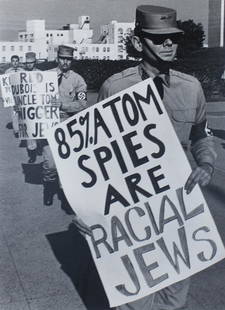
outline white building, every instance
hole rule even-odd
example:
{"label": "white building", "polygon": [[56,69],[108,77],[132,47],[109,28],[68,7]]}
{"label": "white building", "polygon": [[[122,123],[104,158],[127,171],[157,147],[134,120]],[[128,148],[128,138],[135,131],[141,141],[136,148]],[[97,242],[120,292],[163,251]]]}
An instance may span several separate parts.
{"label": "white building", "polygon": [[93,31],[90,27],[90,16],[80,16],[78,20],[78,24],[68,24],[61,29],[57,30],[46,30],[45,21],[41,19],[37,20],[26,20],[26,30],[18,32],[18,41],[14,42],[0,42],[0,47],[1,57],[0,62],[9,62],[12,55],[17,54],[20,58],[21,63],[25,61],[25,52],[32,51],[36,53],[38,59],[47,59],[50,61],[56,59],[57,55],[58,46],[62,44],[71,46],[75,49],[74,56],[75,59],[88,59],[113,60],[126,59],[127,55],[125,47],[124,40],[134,27],[134,23],[122,23],[114,21],[107,25],[101,26],[101,34],[97,43],[92,43]]}
{"label": "white building", "polygon": [[78,24],[68,24],[61,29],[55,30],[46,30],[45,24],[45,20],[28,20],[26,23],[26,31],[20,31],[18,35],[19,41],[26,42],[32,42],[41,41],[48,46],[51,45],[57,45],[75,43],[73,44],[92,43],[93,31],[90,27],[90,16],[80,16],[78,20]]}
{"label": "white building", "polygon": [[115,52],[116,54],[115,59],[126,59],[127,55],[125,45],[125,40],[127,36],[131,34],[131,33],[134,28],[134,22],[130,23],[124,22],[111,21],[111,23],[107,25],[101,26],[101,35],[100,39],[101,43],[106,44],[104,43],[113,44],[115,47]]}
{"label": "white building", "polygon": [[[101,26],[100,33],[100,37],[97,43],[91,43],[83,41],[81,42],[73,42],[65,44],[72,47],[75,49],[74,54],[74,59],[88,59],[111,60],[116,60],[127,59],[127,55],[125,45],[125,39],[127,35],[129,35],[134,27],[134,23],[120,23],[116,21],[112,21],[111,23],[107,25]],[[55,60],[57,56],[58,45],[55,41],[53,44],[49,44],[48,53],[48,60],[51,61]]]}
{"label": "white building", "polygon": [[25,53],[29,52],[31,51],[36,53],[38,59],[47,59],[47,51],[45,45],[43,48],[43,45],[39,42],[28,42],[8,41],[1,41],[0,44],[0,63],[5,63],[10,62],[11,56],[14,55],[18,55],[20,60],[20,62],[25,62]]}

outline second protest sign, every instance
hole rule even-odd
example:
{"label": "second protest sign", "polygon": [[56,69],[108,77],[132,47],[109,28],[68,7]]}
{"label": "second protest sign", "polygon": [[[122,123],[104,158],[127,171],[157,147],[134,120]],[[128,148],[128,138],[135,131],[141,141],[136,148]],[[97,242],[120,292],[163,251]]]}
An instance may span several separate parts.
{"label": "second protest sign", "polygon": [[[17,111],[19,126],[19,139],[45,139],[45,130],[54,126],[60,122],[59,107],[53,104],[57,101],[58,95],[58,84],[56,72],[26,71],[22,72],[14,73],[7,76],[8,92],[12,97],[16,111]],[[5,100],[10,100],[6,96]]]}

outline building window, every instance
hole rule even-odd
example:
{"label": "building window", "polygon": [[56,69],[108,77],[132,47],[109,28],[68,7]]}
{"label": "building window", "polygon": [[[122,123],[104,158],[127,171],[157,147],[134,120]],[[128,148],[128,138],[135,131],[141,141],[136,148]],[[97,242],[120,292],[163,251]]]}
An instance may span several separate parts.
{"label": "building window", "polygon": [[6,46],[2,46],[2,51],[6,51]]}
{"label": "building window", "polygon": [[106,47],[103,47],[103,52],[106,52]]}
{"label": "building window", "polygon": [[49,37],[49,34],[47,32],[46,36]]}
{"label": "building window", "polygon": [[14,51],[15,49],[15,47],[13,46],[11,46],[11,51]]}
{"label": "building window", "polygon": [[99,47],[96,47],[96,52],[99,52]]}
{"label": "building window", "polygon": [[2,62],[5,63],[6,61],[6,57],[2,57]]}
{"label": "building window", "polygon": [[107,47],[107,52],[110,52],[110,47]]}
{"label": "building window", "polygon": [[57,36],[59,36],[59,33],[57,33]]}
{"label": "building window", "polygon": [[123,34],[123,29],[121,28],[119,28],[118,31],[119,34]]}
{"label": "building window", "polygon": [[28,51],[31,51],[32,49],[32,47],[30,46],[28,46]]}
{"label": "building window", "polygon": [[19,50],[22,51],[23,51],[23,46],[19,46]]}
{"label": "building window", "polygon": [[52,33],[51,32],[50,37],[52,37]]}
{"label": "building window", "polygon": [[124,46],[120,44],[119,46],[118,44],[118,51],[121,53],[123,53],[124,50]]}
{"label": "building window", "polygon": [[63,36],[63,34],[60,35]]}
{"label": "building window", "polygon": [[21,55],[19,58],[20,62],[23,62],[23,57]]}
{"label": "building window", "polygon": [[121,43],[122,43],[124,39],[123,40],[123,36],[118,36],[118,42]]}

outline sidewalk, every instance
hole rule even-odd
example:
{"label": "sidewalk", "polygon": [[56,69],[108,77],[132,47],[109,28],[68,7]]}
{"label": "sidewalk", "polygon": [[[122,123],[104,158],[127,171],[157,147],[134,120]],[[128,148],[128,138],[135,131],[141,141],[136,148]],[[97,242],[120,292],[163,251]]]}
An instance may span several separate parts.
{"label": "sidewalk", "polygon": [[[79,297],[71,280],[62,269],[63,262],[57,261],[54,251],[61,250],[63,259],[68,253],[68,247],[72,246],[69,241],[62,243],[65,240],[59,237],[57,241],[58,234],[68,231],[68,226],[71,222],[71,216],[67,215],[61,208],[57,197],[54,197],[54,205],[50,207],[44,207],[42,200],[42,186],[38,177],[32,180],[29,176],[28,170],[27,159],[26,148],[19,146],[19,141],[13,137],[13,132],[5,127],[11,121],[10,116],[10,111],[7,109],[1,109],[0,120],[0,138],[1,142],[0,155],[0,260],[0,310],[54,310],[58,309],[67,310],[83,310],[85,309]],[[38,169],[38,165],[33,165],[33,170]],[[72,254],[75,252],[71,249]],[[22,172],[25,171],[26,175]]]}

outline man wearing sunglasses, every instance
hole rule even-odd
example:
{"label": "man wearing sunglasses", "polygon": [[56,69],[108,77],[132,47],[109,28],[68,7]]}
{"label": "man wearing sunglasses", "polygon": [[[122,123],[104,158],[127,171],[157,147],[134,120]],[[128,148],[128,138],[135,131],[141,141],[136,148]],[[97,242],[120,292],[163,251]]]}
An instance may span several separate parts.
{"label": "man wearing sunglasses", "polygon": [[[148,5],[142,5],[136,8],[136,23],[132,43],[137,52],[143,57],[141,63],[136,67],[129,68],[120,73],[114,75],[105,81],[99,92],[98,101],[102,100],[147,78],[151,77],[154,81],[183,148],[186,150],[190,147],[197,164],[197,168],[194,168],[185,185],[185,189],[189,194],[198,182],[202,187],[208,184],[212,176],[214,164],[216,157],[212,137],[207,129],[206,116],[206,104],[202,88],[198,80],[190,75],[184,74],[171,69],[171,64],[175,57],[179,41],[181,40],[183,32],[177,27],[176,18],[176,11],[168,8]],[[191,309],[186,307],[186,302],[189,286],[189,279],[176,283],[156,293],[128,304],[122,305],[116,309],[120,310],[166,310]]]}
{"label": "man wearing sunglasses", "polygon": [[[5,72],[5,74],[7,74],[24,71],[24,70],[21,66],[20,68],[19,57],[18,55],[12,55],[11,58],[11,65]],[[19,135],[18,115],[18,113],[14,110],[16,109],[12,107],[12,125],[15,137],[18,137]]]}

